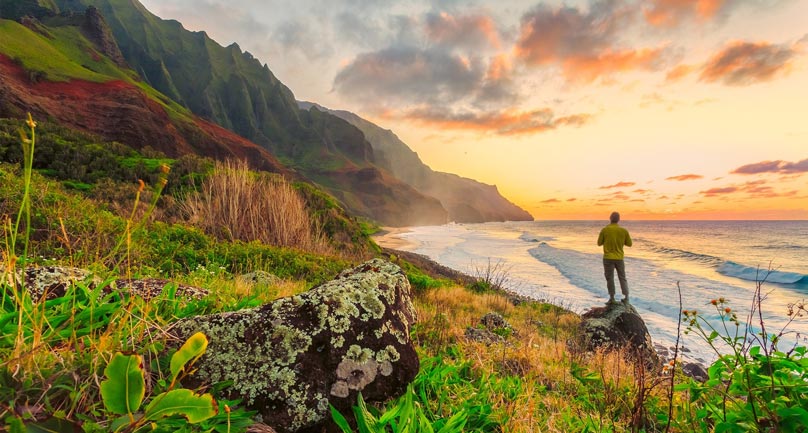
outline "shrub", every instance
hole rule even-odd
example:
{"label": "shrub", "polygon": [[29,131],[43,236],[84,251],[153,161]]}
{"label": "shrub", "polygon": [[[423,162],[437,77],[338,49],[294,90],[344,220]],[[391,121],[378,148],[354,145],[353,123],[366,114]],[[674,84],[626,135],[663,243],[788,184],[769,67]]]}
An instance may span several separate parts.
{"label": "shrub", "polygon": [[199,192],[189,195],[183,205],[190,222],[207,233],[222,239],[249,241],[258,240],[268,244],[322,252],[328,249],[327,244],[309,217],[304,201],[298,192],[281,177],[267,174],[258,174],[250,172],[246,161],[231,161],[217,163],[211,176],[204,181]]}

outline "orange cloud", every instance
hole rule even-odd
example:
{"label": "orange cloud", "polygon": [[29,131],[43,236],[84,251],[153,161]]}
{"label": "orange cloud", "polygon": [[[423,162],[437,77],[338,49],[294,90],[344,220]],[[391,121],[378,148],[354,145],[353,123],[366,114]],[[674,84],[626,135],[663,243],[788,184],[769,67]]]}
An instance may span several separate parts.
{"label": "orange cloud", "polygon": [[426,33],[431,41],[455,46],[472,44],[478,46],[484,41],[493,47],[499,49],[501,45],[499,33],[492,18],[484,15],[453,15],[446,12],[442,12],[438,14],[428,14],[426,21]]}
{"label": "orange cloud", "polygon": [[497,81],[504,79],[509,79],[512,71],[512,65],[509,57],[505,54],[500,54],[491,59],[487,72],[486,77],[487,80]]}
{"label": "orange cloud", "polygon": [[398,115],[387,113],[387,117],[394,117],[409,120],[439,128],[491,132],[501,135],[517,135],[537,133],[549,131],[562,126],[581,126],[589,121],[591,115],[585,114],[577,114],[568,116],[556,117],[550,108],[524,112],[513,110],[507,110],[503,112],[490,112],[476,113],[472,112],[458,113],[453,113],[445,109],[417,109]]}
{"label": "orange cloud", "polygon": [[706,197],[714,197],[731,194],[741,193],[745,193],[748,198],[766,198],[789,197],[795,196],[798,192],[795,190],[782,193],[777,191],[771,186],[766,185],[766,180],[757,180],[725,187],[708,189],[699,193]]}
{"label": "orange cloud", "polygon": [[573,81],[582,82],[592,82],[601,76],[608,75],[618,72],[624,72],[634,70],[645,70],[652,71],[658,69],[664,52],[664,47],[655,49],[646,49],[638,50],[630,49],[616,52],[608,50],[595,57],[573,57],[563,60],[562,67],[565,75]]}
{"label": "orange cloud", "polygon": [[599,189],[608,189],[615,188],[630,187],[636,185],[636,183],[634,182],[626,182],[622,181],[612,185],[604,186],[599,187]]}
{"label": "orange cloud", "polygon": [[574,81],[591,82],[599,77],[630,70],[657,70],[663,62],[666,47],[645,49],[623,48],[617,46],[621,32],[631,25],[636,15],[629,7],[618,2],[603,2],[592,5],[587,12],[574,7],[562,7],[553,9],[545,5],[538,6],[523,16],[519,38],[514,50],[515,56],[530,66],[557,65],[561,67],[567,79]]}
{"label": "orange cloud", "polygon": [[680,80],[694,71],[695,67],[691,65],[681,64],[668,71],[666,78],[666,82],[674,82]]}
{"label": "orange cloud", "polygon": [[704,191],[700,191],[700,194],[702,194],[706,197],[715,197],[723,195],[728,194],[734,193],[739,191],[739,187],[724,187],[722,188],[712,188]]}
{"label": "orange cloud", "polygon": [[703,21],[713,18],[721,11],[724,6],[730,3],[726,0],[654,0],[650,2],[650,6],[644,9],[644,15],[647,22],[653,26],[662,27],[671,27],[675,26],[685,19],[694,18]]}
{"label": "orange cloud", "polygon": [[702,175],[692,174],[684,174],[682,175],[672,176],[665,179],[665,180],[684,181],[702,179],[703,177]]}
{"label": "orange cloud", "polygon": [[786,72],[790,69],[792,61],[798,53],[797,48],[761,42],[757,43],[737,41],[730,43],[706,62],[701,71],[700,81],[713,82],[720,81],[727,85],[746,85],[770,80],[778,74]]}
{"label": "orange cloud", "polygon": [[544,200],[539,203],[543,203],[548,204],[553,203],[558,203],[561,201],[555,198],[551,198],[551,199]]}

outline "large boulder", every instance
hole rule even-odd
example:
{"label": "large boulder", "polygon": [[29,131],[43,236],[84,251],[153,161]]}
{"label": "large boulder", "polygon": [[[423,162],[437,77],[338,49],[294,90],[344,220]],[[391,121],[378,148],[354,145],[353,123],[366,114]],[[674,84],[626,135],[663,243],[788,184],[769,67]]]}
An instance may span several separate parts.
{"label": "large boulder", "polygon": [[604,307],[595,307],[583,314],[576,343],[577,348],[588,351],[603,350],[625,350],[629,356],[642,361],[649,367],[659,366],[660,362],[647,328],[641,316],[631,304],[619,303],[611,303]]}
{"label": "large boulder", "polygon": [[260,420],[280,432],[313,431],[330,419],[329,404],[347,414],[361,392],[365,401],[381,401],[402,394],[418,372],[419,360],[409,337],[410,327],[416,319],[407,278],[398,266],[375,258],[355,268],[344,271],[333,280],[299,295],[285,298],[257,308],[185,319],[176,323],[169,331],[178,344],[199,330],[209,337],[208,350],[195,365],[197,373],[186,381],[187,386],[196,386],[226,381],[232,383],[225,392],[228,398],[241,399],[250,409],[258,411]]}

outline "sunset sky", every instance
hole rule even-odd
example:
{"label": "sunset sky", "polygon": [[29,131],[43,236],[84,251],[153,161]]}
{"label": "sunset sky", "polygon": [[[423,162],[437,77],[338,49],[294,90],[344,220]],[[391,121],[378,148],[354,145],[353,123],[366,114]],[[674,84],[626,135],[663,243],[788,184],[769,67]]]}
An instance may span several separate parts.
{"label": "sunset sky", "polygon": [[513,0],[448,1],[334,0],[142,0],[148,9],[162,17],[180,20],[188,30],[204,30],[223,46],[235,42],[261,60],[294,92],[297,98],[356,113],[398,134],[430,167],[497,185],[501,193],[540,219],[604,219],[614,209],[629,219],[808,219],[808,0],[694,0],[529,2]]}

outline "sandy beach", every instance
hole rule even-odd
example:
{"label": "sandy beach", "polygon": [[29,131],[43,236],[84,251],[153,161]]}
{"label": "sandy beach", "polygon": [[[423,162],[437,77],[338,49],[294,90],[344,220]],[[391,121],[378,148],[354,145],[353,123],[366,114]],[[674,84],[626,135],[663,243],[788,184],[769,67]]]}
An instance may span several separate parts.
{"label": "sandy beach", "polygon": [[380,246],[386,248],[400,250],[410,251],[417,247],[418,243],[402,237],[400,236],[411,231],[409,227],[383,227],[381,231],[372,236],[373,240]]}

